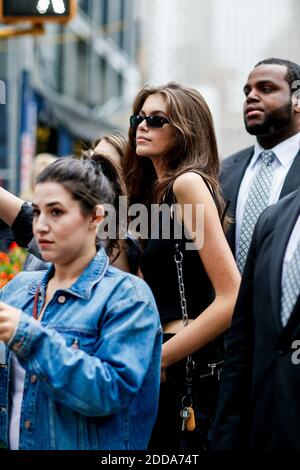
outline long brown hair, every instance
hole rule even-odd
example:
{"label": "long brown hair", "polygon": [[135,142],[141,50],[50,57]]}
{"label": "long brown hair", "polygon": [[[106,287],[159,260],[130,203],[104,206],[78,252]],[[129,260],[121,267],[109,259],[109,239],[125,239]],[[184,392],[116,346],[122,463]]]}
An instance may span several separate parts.
{"label": "long brown hair", "polygon": [[177,129],[177,135],[171,148],[166,154],[162,155],[164,166],[164,177],[158,182],[151,159],[138,157],[136,153],[136,143],[135,139],[136,129],[129,128],[129,142],[128,151],[124,160],[124,167],[128,188],[133,202],[140,202],[148,205],[153,202],[161,203],[165,194],[172,186],[177,177],[185,172],[194,170],[200,173],[213,190],[218,210],[221,216],[225,205],[221,195],[220,186],[218,181],[219,161],[217,145],[211,113],[205,100],[197,90],[183,86],[175,82],[171,82],[164,86],[152,87],[146,86],[139,92],[133,104],[133,114],[139,114],[147,97],[153,94],[159,94],[164,98],[167,108],[167,114],[171,124]]}
{"label": "long brown hair", "polygon": [[104,140],[108,143],[112,145],[120,156],[121,161],[121,165],[125,152],[126,154],[127,148],[127,140],[122,134],[116,132],[109,134],[97,139],[92,144],[90,149],[95,150],[99,143]]}

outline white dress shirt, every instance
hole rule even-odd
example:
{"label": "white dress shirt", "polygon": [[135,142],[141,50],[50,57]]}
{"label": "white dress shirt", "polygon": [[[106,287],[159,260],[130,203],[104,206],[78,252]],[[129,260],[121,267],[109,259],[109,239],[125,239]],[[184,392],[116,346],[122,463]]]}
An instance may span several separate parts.
{"label": "white dress shirt", "polygon": [[[272,164],[274,170],[274,174],[272,184],[268,206],[278,201],[286,176],[295,158],[299,151],[300,145],[300,133],[297,134],[275,146],[274,148],[267,150],[272,150],[276,156]],[[265,149],[256,142],[254,149],[254,153],[243,177],[240,187],[237,200],[236,213],[236,258],[238,254],[240,235],[242,220],[246,202],[250,189],[252,183],[261,165],[261,154]]]}
{"label": "white dress shirt", "polygon": [[11,450],[18,450],[19,448],[20,429],[21,411],[24,390],[25,378],[25,371],[20,365],[14,353],[12,353],[11,356],[11,407],[10,412],[9,435],[9,442]]}

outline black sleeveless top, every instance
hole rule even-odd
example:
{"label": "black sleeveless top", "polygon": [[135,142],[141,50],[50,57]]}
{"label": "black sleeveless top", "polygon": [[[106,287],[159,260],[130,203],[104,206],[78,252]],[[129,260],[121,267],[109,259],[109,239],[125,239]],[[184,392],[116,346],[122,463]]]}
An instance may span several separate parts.
{"label": "black sleeveless top", "polygon": [[[169,239],[162,239],[162,217],[158,219],[159,229],[159,239],[150,238],[145,244],[144,251],[141,262],[141,270],[145,280],[152,290],[158,307],[162,324],[164,324],[172,320],[177,320],[182,318],[176,264],[174,259],[175,249],[175,245],[179,243],[180,248],[183,253],[183,276],[187,306],[187,310],[189,318],[194,319],[211,304],[215,296],[214,290],[205,270],[197,249],[189,250],[184,249],[186,243],[192,243],[185,237],[183,225],[182,227],[183,236],[181,240],[175,239],[174,235],[178,233],[175,229],[176,217],[171,217],[171,207],[175,200],[175,196],[171,190],[164,200],[169,208],[170,226],[170,235]],[[210,193],[211,189],[208,185]]]}

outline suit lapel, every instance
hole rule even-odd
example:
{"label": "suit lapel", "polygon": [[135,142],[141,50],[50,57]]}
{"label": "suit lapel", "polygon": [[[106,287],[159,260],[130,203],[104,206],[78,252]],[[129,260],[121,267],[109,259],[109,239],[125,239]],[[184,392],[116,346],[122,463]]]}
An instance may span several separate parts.
{"label": "suit lapel", "polygon": [[[235,254],[235,221],[237,201],[240,185],[247,167],[249,164],[254,152],[254,147],[250,147],[242,153],[238,154],[236,158],[233,160],[230,170],[227,169],[228,177],[227,176],[225,191],[227,200],[230,200],[229,212],[234,222],[229,227],[227,237],[228,242],[234,254]],[[285,179],[280,195],[281,198],[292,192],[300,186],[300,151],[299,151],[293,162]]]}
{"label": "suit lapel", "polygon": [[278,327],[282,330],[282,325],[280,316],[281,300],[281,289],[282,267],[284,257],[287,245],[292,231],[298,216],[299,216],[300,204],[300,199],[299,194],[291,202],[291,204],[285,212],[283,212],[278,220],[274,230],[275,232],[271,248],[270,278],[270,288],[273,310],[275,313],[275,317]]}
{"label": "suit lapel", "polygon": [[252,147],[245,150],[245,151],[242,155],[240,154],[236,157],[232,164],[232,168],[231,175],[228,177],[226,185],[226,191],[229,196],[228,199],[230,200],[229,213],[233,220],[233,224],[230,224],[229,229],[227,235],[227,239],[230,246],[234,255],[235,255],[235,232],[236,224],[235,226],[236,211],[237,199],[240,187],[240,185],[247,167],[249,164],[254,152],[254,147]]}
{"label": "suit lapel", "polygon": [[294,160],[288,172],[283,185],[282,190],[280,194],[280,198],[281,198],[292,192],[300,186],[300,151],[299,151]]}
{"label": "suit lapel", "polygon": [[239,193],[240,185],[247,167],[248,166],[253,155],[254,147],[248,149],[242,157],[236,158],[234,162],[235,166],[233,168],[233,179],[232,183],[235,183],[232,185],[231,202],[231,212],[235,213],[236,209],[238,193]]}

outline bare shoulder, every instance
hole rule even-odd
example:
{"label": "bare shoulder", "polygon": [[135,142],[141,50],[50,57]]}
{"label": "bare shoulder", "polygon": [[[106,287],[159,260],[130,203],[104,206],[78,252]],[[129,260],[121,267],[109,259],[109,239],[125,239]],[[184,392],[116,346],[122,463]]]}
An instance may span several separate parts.
{"label": "bare shoulder", "polygon": [[173,185],[173,190],[176,197],[179,198],[186,195],[186,194],[190,194],[194,192],[205,194],[210,194],[206,184],[203,178],[200,174],[190,171],[177,177]]}

